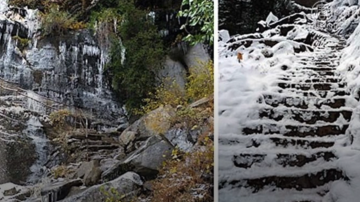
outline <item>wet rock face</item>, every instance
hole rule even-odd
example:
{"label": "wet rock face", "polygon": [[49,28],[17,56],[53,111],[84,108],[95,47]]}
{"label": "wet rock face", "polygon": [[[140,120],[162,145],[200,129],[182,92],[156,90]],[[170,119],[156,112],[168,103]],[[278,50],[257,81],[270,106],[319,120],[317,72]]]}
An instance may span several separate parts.
{"label": "wet rock face", "polygon": [[[55,38],[49,38],[39,41],[37,51],[31,51],[27,54],[29,57],[29,62],[34,68],[43,72],[41,83],[37,91],[40,94],[55,99],[68,105],[85,108],[95,113],[96,117],[107,119],[114,119],[122,115],[122,110],[116,103],[110,90],[110,86],[104,75],[104,68],[108,56],[106,50],[102,50],[98,47],[93,35],[87,30],[69,35],[59,40],[59,48],[52,44]],[[34,82],[31,82],[34,89],[39,85]],[[41,60],[45,55],[46,59],[39,63]]]}
{"label": "wet rock face", "polygon": [[22,183],[26,182],[27,178],[31,173],[30,168],[34,163],[36,158],[35,145],[31,143],[31,140],[27,140],[23,139],[18,142],[13,141],[15,142],[0,141],[0,158],[1,162],[0,169],[0,184],[11,182],[18,184],[22,184]]}
{"label": "wet rock face", "polygon": [[[66,105],[84,108],[89,111],[93,112],[96,117],[111,120],[115,120],[123,115],[122,109],[116,102],[114,97],[111,92],[108,80],[104,74],[104,69],[105,65],[108,60],[108,50],[103,50],[99,47],[96,36],[88,30],[74,32],[64,36],[58,37],[46,37],[39,40],[32,36],[27,37],[29,30],[20,23],[4,20],[0,22],[0,78],[19,84],[21,88],[28,90],[32,90],[39,94]],[[19,49],[21,43],[25,43],[25,49]]]}

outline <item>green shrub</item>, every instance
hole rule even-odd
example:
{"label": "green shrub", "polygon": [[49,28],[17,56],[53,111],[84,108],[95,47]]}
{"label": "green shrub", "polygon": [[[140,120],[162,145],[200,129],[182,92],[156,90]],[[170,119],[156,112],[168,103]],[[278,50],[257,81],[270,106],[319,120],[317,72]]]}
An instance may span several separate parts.
{"label": "green shrub", "polygon": [[29,45],[30,39],[24,38],[22,38],[18,36],[15,36],[12,38],[18,42],[17,44],[18,48],[22,51],[23,50]]}
{"label": "green shrub", "polygon": [[129,3],[124,3],[121,5],[123,13],[123,20],[119,28],[119,34],[122,39],[124,47],[126,47],[126,53],[124,63],[121,52],[123,47],[119,43],[115,43],[112,48],[111,56],[111,60],[108,67],[113,76],[112,77],[112,87],[116,90],[120,100],[126,100],[125,103],[130,113],[134,111],[134,109],[139,109],[144,103],[143,99],[148,97],[148,94],[155,91],[156,73],[161,67],[164,56],[164,49],[162,41],[158,33],[157,28],[147,17],[147,12],[135,8],[133,4]]}
{"label": "green shrub", "polygon": [[148,98],[143,99],[145,105],[140,108],[142,109],[137,110],[136,108],[135,113],[141,115],[142,115],[154,110],[160,107],[160,106],[171,105],[172,107],[176,107],[179,105],[185,105],[186,103],[186,99],[182,88],[174,81],[170,81],[170,79],[166,78],[159,87],[157,87],[154,93],[150,93],[148,94]]}
{"label": "green shrub", "polygon": [[77,22],[75,17],[70,16],[70,14],[66,11],[60,11],[58,6],[51,5],[48,12],[42,14],[42,19],[41,17],[42,22],[41,27],[42,30],[44,35],[61,35],[65,34],[68,30],[70,30],[73,25]]}
{"label": "green shrub", "polygon": [[186,22],[181,28],[186,30],[188,34],[184,39],[192,44],[201,43],[205,43],[211,45],[213,44],[214,32],[214,0],[182,0],[182,10],[177,14],[181,17],[185,17],[189,19]]}
{"label": "green shrub", "polygon": [[41,0],[9,0],[9,5],[20,7],[26,7],[26,6],[30,8],[36,8],[42,5],[42,4]]}

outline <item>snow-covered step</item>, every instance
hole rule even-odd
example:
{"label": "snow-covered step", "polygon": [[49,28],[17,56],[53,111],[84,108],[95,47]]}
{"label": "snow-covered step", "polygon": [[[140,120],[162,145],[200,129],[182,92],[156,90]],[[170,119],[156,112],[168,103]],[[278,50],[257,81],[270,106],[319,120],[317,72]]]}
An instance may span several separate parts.
{"label": "snow-covered step", "polygon": [[303,154],[298,151],[290,150],[287,152],[294,152],[292,153],[279,153],[273,154],[271,149],[257,153],[249,153],[243,152],[239,154],[233,155],[232,160],[235,167],[244,168],[263,167],[267,167],[274,164],[285,167],[301,167],[307,164],[318,164],[325,161],[328,162],[337,159],[336,155],[331,151],[321,151],[309,154],[310,150],[307,150],[307,153]]}
{"label": "snow-covered step", "polygon": [[329,148],[334,146],[335,144],[335,140],[333,139],[326,139],[320,140],[322,139],[315,138],[312,140],[309,138],[298,138],[280,137],[270,137],[269,140],[270,140],[277,146],[281,146],[285,148],[291,147],[294,148],[305,149],[312,148],[310,149],[321,148]]}
{"label": "snow-covered step", "polygon": [[323,202],[323,200],[325,193],[328,190],[329,184],[313,189],[298,191],[294,189],[283,189],[275,188],[271,186],[265,188],[256,193],[252,193],[252,189],[240,189],[238,193],[228,194],[228,190],[224,189],[225,190],[220,190],[221,197],[221,201],[226,202],[238,202],[238,199],[241,198],[241,202]]}
{"label": "snow-covered step", "polygon": [[294,107],[303,109],[307,109],[312,108],[308,105],[313,104],[311,105],[319,109],[320,109],[324,106],[328,106],[331,108],[338,108],[346,106],[347,99],[343,98],[339,98],[329,99],[323,98],[305,99],[301,97],[276,97],[272,95],[264,95],[264,103],[270,106],[274,107],[283,106],[290,107]]}
{"label": "snow-covered step", "polygon": [[260,173],[258,178],[250,178],[236,179],[236,178],[226,181],[220,181],[220,187],[227,185],[233,188],[246,188],[251,187],[253,194],[263,189],[267,186],[271,186],[275,188],[286,189],[295,189],[299,191],[306,189],[311,189],[319,187],[331,182],[338,180],[346,180],[348,179],[341,170],[334,168],[329,168],[327,169],[323,169],[319,171],[315,172],[310,172],[298,174],[294,173],[289,174],[279,171],[279,174],[263,177],[262,178]]}
{"label": "snow-covered step", "polygon": [[318,78],[308,79],[303,82],[308,83],[316,83],[320,82],[331,83],[337,83],[341,82],[342,79],[337,77],[332,78],[326,77],[328,78]]}
{"label": "snow-covered step", "polygon": [[327,65],[323,67],[320,66],[320,68],[315,62],[316,67],[307,66],[299,68],[296,69],[300,70],[304,70],[305,68],[305,70],[320,71],[328,71],[332,72],[335,71],[335,68],[332,68]]}
{"label": "snow-covered step", "polygon": [[320,137],[324,136],[339,135],[345,134],[346,131],[349,126],[348,124],[339,125],[337,124],[332,124],[310,125],[305,125],[307,124],[299,125],[290,125],[280,124],[266,123],[261,124],[257,124],[250,127],[245,127],[242,131],[245,135],[254,134],[282,134],[283,136],[294,137],[302,137],[315,136]]}
{"label": "snow-covered step", "polygon": [[284,81],[290,81],[288,82],[294,81],[306,83],[318,83],[322,82],[323,83],[341,83],[342,81],[342,79],[338,77],[334,77],[318,78],[312,78],[304,77],[303,79],[299,78],[289,77],[280,77],[279,80]]}
{"label": "snow-covered step", "polygon": [[290,70],[286,71],[287,75],[293,76],[302,75],[307,74],[305,75],[312,76],[335,76],[336,74],[335,70],[329,71],[320,71],[308,70],[302,69],[300,70]]}
{"label": "snow-covered step", "polygon": [[338,88],[340,89],[322,90],[313,90],[305,91],[293,89],[286,89],[286,93],[292,93],[298,96],[300,96],[306,98],[332,98],[336,96],[349,96],[350,94],[347,90],[343,88]]}
{"label": "snow-covered step", "polygon": [[339,119],[343,119],[347,121],[350,121],[352,113],[352,111],[348,110],[338,111],[337,109],[336,111],[322,110],[315,111],[309,110],[291,109],[283,108],[280,109],[276,108],[262,108],[264,109],[260,109],[259,116],[262,118],[267,118],[279,121],[283,119],[289,119],[289,118],[297,121],[301,123],[312,124],[314,124],[320,121],[325,122],[333,123]]}
{"label": "snow-covered step", "polygon": [[329,136],[315,137],[287,137],[280,134],[249,134],[245,136],[238,135],[230,137],[219,137],[219,145],[226,145],[230,147],[241,145],[241,148],[245,149],[256,148],[264,150],[272,149],[276,148],[295,149],[303,150],[306,149],[327,148],[331,148],[335,145],[339,145],[343,146],[351,142],[350,136],[346,135]]}
{"label": "snow-covered step", "polygon": [[335,83],[337,84],[331,83],[301,83],[283,82],[279,82],[278,85],[280,88],[285,89],[289,88],[306,91],[311,90],[329,90],[339,88],[344,88],[346,85],[343,83]]}
{"label": "snow-covered step", "polygon": [[249,134],[245,136],[241,136],[237,135],[234,137],[219,137],[219,145],[226,145],[230,146],[235,145],[243,145],[243,148],[259,148],[263,149],[276,148],[283,148],[302,149],[329,148],[335,145],[335,141],[340,142],[348,142],[350,136],[344,135],[333,136],[313,137],[286,137],[280,134],[273,134],[269,135],[263,134]]}

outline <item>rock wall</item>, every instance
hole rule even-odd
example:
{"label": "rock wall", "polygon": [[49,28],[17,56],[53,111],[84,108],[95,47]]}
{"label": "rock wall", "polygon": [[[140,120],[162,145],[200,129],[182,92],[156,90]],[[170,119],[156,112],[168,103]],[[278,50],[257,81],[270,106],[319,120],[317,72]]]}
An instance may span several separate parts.
{"label": "rock wall", "polygon": [[[124,114],[120,106],[116,102],[115,97],[112,95],[110,87],[104,75],[105,71],[105,65],[108,59],[108,50],[102,50],[99,46],[96,36],[88,30],[79,31],[70,33],[64,36],[48,37],[37,36],[25,25],[19,22],[8,19],[0,20],[0,77],[7,81],[19,84],[21,88],[33,91],[38,94],[65,105],[77,107],[93,113],[96,117],[109,120],[115,121]],[[12,13],[15,11],[6,11]]]}
{"label": "rock wall", "polygon": [[16,8],[10,8],[5,1],[0,1],[0,163],[0,184],[10,182],[21,184],[28,183],[32,184],[38,182],[46,171],[46,165],[52,147],[47,139],[43,125],[43,115],[64,107],[88,114],[97,122],[105,122],[109,124],[105,127],[111,127],[124,122],[124,111],[113,95],[105,74],[105,65],[108,59],[108,50],[100,48],[97,36],[89,30],[75,31],[63,36],[46,37],[39,35],[39,18],[36,10]]}

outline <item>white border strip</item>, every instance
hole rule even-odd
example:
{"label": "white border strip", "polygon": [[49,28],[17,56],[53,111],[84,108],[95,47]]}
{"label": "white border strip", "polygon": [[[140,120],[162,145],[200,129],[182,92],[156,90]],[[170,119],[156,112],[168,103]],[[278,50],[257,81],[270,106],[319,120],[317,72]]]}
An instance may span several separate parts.
{"label": "white border strip", "polygon": [[219,76],[218,69],[219,71],[218,64],[218,7],[218,0],[214,0],[214,201],[217,202],[219,201],[218,188],[218,179],[219,181],[218,174],[218,143],[218,136],[219,138],[218,129],[218,82]]}

